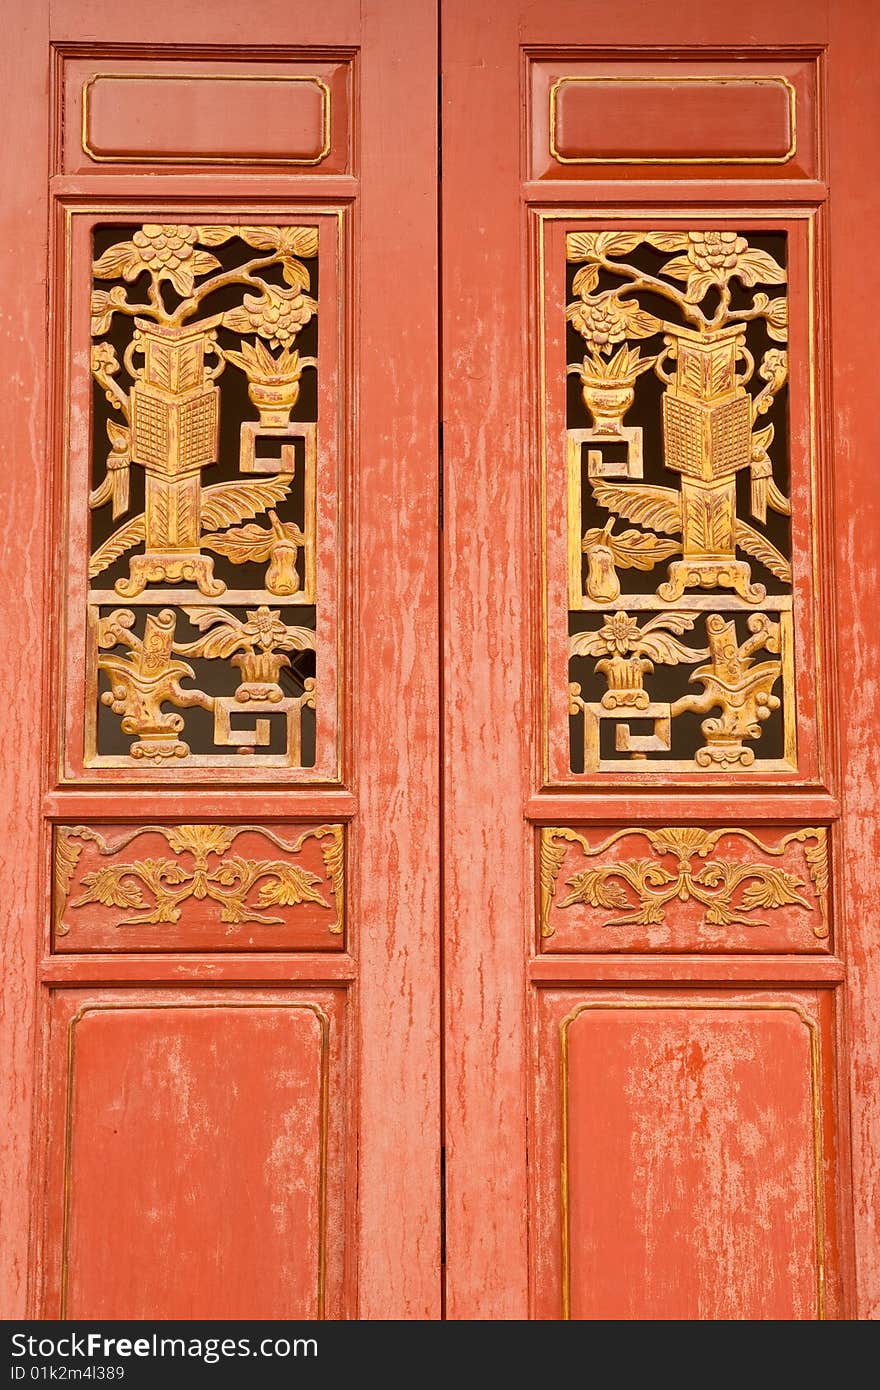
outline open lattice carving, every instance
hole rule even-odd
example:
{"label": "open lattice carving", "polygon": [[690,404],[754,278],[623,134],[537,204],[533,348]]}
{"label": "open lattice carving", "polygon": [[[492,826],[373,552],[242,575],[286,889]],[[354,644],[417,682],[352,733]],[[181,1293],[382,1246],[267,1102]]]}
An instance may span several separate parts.
{"label": "open lattice carving", "polygon": [[96,387],[93,439],[92,529],[87,756],[91,762],[156,763],[179,759],[210,765],[264,759],[292,768],[314,763],[316,604],[315,580],[317,227],[308,226],[148,224],[132,228],[98,229],[95,235],[91,368]]}
{"label": "open lattice carving", "polygon": [[732,772],[755,766],[776,769],[796,766],[786,397],[788,304],[785,292],[757,289],[786,285],[784,235],[747,238],[734,231],[682,231],[574,231],[567,234],[569,353],[581,339],[579,360],[569,363],[568,456],[568,544],[573,770],[590,772],[640,766]]}

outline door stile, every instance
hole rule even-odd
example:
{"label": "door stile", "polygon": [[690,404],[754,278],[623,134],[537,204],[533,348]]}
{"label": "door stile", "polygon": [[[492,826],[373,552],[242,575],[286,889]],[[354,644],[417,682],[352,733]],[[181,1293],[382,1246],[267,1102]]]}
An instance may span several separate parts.
{"label": "door stile", "polygon": [[0,1148],[0,1219],[4,1234],[0,1256],[0,1314],[8,1319],[27,1315],[33,1102],[40,1085],[35,1011],[40,935],[37,925],[43,920],[47,893],[43,831],[36,813],[42,789],[43,749],[38,737],[50,564],[45,535],[48,471],[45,466],[45,402],[46,392],[45,269],[48,226],[46,190],[48,127],[45,57],[49,43],[46,8],[39,5],[22,14],[16,43],[5,47],[2,59],[3,89],[9,102],[7,135],[2,154],[3,205],[2,284],[5,329],[2,348],[5,386],[0,400],[5,473],[3,583],[14,600],[3,605],[3,699],[10,745],[2,764],[2,835],[5,846],[0,947],[4,976],[0,1009],[0,1051],[4,1058],[0,1096],[5,1121]]}
{"label": "door stile", "polygon": [[880,720],[880,700],[875,679],[877,643],[870,616],[877,603],[876,539],[880,525],[875,463],[880,445],[880,424],[867,363],[876,360],[880,336],[872,275],[880,204],[876,182],[867,176],[880,122],[880,96],[860,57],[875,34],[872,5],[830,6],[829,101],[835,116],[830,130],[829,153],[833,179],[830,206],[831,387],[834,428],[834,526],[837,585],[833,635],[838,686],[842,816],[840,853],[841,912],[846,920],[848,1083],[841,1088],[851,1107],[852,1179],[850,1211],[854,1232],[854,1316],[863,1320],[880,1318],[880,1236],[876,1218],[880,1197],[880,1094],[877,1059],[880,1048],[880,937],[878,931],[880,837],[877,766],[872,733]]}
{"label": "door stile", "polygon": [[517,177],[520,144],[516,6],[467,5],[456,0],[443,5],[443,82],[444,658],[446,688],[444,781],[445,889],[445,1056],[447,1215],[447,1316],[452,1319],[521,1319],[527,1316],[528,1253],[525,1035],[528,911],[532,898],[531,868],[522,817],[531,760],[531,637],[534,616],[531,594],[531,498],[526,467],[523,231]]}

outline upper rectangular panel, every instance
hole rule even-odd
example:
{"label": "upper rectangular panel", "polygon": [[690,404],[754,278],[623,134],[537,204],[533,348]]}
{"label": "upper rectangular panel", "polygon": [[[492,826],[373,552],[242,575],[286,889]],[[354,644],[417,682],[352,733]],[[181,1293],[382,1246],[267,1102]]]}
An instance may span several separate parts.
{"label": "upper rectangular panel", "polygon": [[337,61],[209,61],[173,58],[157,62],[152,58],[102,57],[91,52],[88,57],[67,55],[62,59],[57,112],[61,173],[111,172],[115,166],[229,166],[320,174],[351,173],[350,122],[351,96],[351,60],[349,54]]}
{"label": "upper rectangular panel", "polygon": [[640,176],[703,175],[716,168],[722,177],[819,178],[816,130],[816,58],[730,56],[733,62],[680,57],[583,60],[578,54],[531,58],[529,65],[531,151],[529,176],[534,179],[588,179],[623,172],[620,166],[639,166]]}

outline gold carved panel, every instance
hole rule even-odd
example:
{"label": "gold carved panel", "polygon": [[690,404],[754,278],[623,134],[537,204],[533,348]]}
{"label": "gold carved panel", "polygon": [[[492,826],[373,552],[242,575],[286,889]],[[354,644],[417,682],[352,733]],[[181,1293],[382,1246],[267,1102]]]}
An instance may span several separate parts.
{"label": "gold carved panel", "polygon": [[295,834],[281,833],[271,826],[197,823],[114,826],[64,825],[55,829],[53,869],[53,921],[55,950],[120,951],[207,949],[341,949],[345,922],[345,838],[342,824],[323,824],[304,827]]}
{"label": "gold carved panel", "polygon": [[565,236],[567,341],[566,486],[571,770],[576,773],[654,770],[739,774],[745,769],[792,772],[798,765],[793,613],[791,469],[789,460],[787,238],[783,232],[649,230],[571,231]]}
{"label": "gold carved panel", "polygon": [[545,827],[540,832],[541,946],[546,951],[678,950],[683,951],[823,951],[829,949],[829,837],[825,827],[762,828],[760,834],[746,828],[688,826],[577,830],[567,826]]}
{"label": "gold carved panel", "polygon": [[316,763],[316,705],[328,695],[316,678],[317,610],[330,597],[317,586],[318,397],[321,368],[317,326],[321,300],[317,282],[319,229],[312,225],[147,223],[94,228],[91,309],[93,399],[90,576],[86,662],[85,766],[168,768],[172,766],[308,768]]}

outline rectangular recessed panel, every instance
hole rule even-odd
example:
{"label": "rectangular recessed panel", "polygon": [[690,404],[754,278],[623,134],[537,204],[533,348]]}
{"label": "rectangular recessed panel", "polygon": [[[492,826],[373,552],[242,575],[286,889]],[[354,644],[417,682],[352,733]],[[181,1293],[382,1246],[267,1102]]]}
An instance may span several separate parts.
{"label": "rectangular recessed panel", "polygon": [[633,165],[640,180],[668,177],[694,179],[717,176],[726,179],[790,179],[822,177],[820,86],[816,50],[805,48],[781,55],[729,48],[710,55],[706,52],[633,53],[624,49],[591,58],[575,48],[551,54],[535,49],[528,66],[529,125],[530,131],[527,178],[576,181],[617,178],[622,166]]}
{"label": "rectangular recessed panel", "polygon": [[135,1319],[312,1318],[320,1316],[324,1270],[324,1215],[328,1019],[317,1004],[87,1005],[71,1022],[65,1184],[67,1206],[62,1251],[62,1315],[71,1318]]}
{"label": "rectangular recessed panel", "polygon": [[311,75],[180,75],[142,73],[98,74],[85,83],[82,94],[82,146],[91,160],[122,162],[250,162],[318,165],[328,156],[331,136],[331,101],[329,88],[321,78]]}
{"label": "rectangular recessed panel", "polygon": [[687,1003],[585,1003],[576,1007],[562,1026],[563,1078],[567,1107],[563,1145],[563,1201],[568,1221],[568,1249],[563,1261],[563,1299],[571,1318],[627,1320],[812,1319],[822,1315],[822,1270],[816,1265],[824,1226],[816,1176],[822,1169],[819,1132],[818,1024],[795,1004],[691,1001]]}
{"label": "rectangular recessed panel", "polygon": [[150,825],[60,825],[55,828],[53,870],[54,884],[53,945],[58,952],[124,952],[214,950],[341,950],[344,942],[344,826],[334,823],[293,828],[249,824],[225,825],[199,823]]}
{"label": "rectangular recessed panel", "polygon": [[645,162],[785,162],[795,154],[795,89],[783,77],[654,77],[560,77],[551,89],[551,153],[558,162]]}
{"label": "rectangular recessed panel", "polygon": [[573,952],[691,951],[706,952],[827,952],[830,946],[828,833],[824,826],[792,828],[769,824],[757,830],[749,827],[664,826],[623,828],[558,826],[541,828],[539,849],[541,890],[540,947],[546,953]]}

